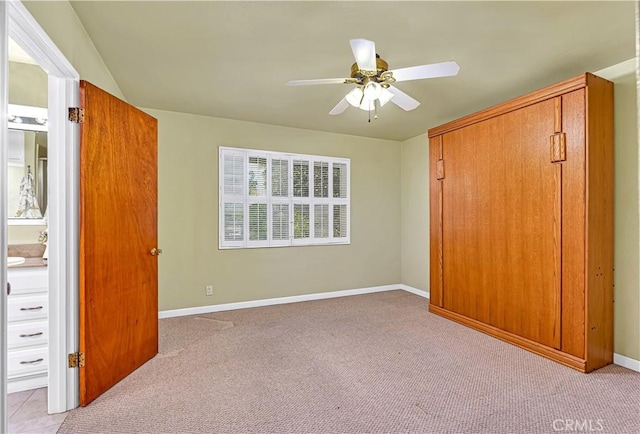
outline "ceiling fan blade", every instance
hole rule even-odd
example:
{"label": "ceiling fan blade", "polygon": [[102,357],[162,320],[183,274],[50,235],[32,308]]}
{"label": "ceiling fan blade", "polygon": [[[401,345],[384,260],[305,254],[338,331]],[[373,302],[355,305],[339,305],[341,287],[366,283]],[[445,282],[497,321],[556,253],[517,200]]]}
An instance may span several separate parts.
{"label": "ceiling fan blade", "polygon": [[393,86],[389,86],[388,90],[395,96],[390,101],[395,104],[407,112],[416,108],[421,104],[421,103],[399,89]]}
{"label": "ceiling fan blade", "polygon": [[376,60],[375,42],[364,39],[351,39],[350,43],[355,59],[359,69],[369,71],[377,71]]}
{"label": "ceiling fan blade", "polygon": [[332,78],[328,79],[322,79],[300,80],[293,80],[286,83],[287,86],[314,85],[329,84],[340,84],[351,83],[353,82],[351,78]]}
{"label": "ceiling fan blade", "polygon": [[329,113],[331,115],[337,115],[342,113],[349,107],[349,103],[347,101],[345,96]]}
{"label": "ceiling fan blade", "polygon": [[439,63],[403,68],[390,71],[397,82],[414,80],[419,79],[453,76],[457,75],[460,69],[458,65],[455,61],[448,61]]}

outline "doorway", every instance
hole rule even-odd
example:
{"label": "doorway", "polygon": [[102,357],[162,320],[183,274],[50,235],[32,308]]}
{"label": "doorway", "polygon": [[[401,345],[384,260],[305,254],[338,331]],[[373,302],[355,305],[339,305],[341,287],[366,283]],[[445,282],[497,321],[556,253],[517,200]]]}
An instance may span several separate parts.
{"label": "doorway", "polygon": [[[7,49],[9,37],[19,44],[28,55],[35,60],[48,75],[48,108],[49,121],[48,185],[50,197],[48,208],[49,237],[48,242],[49,255],[48,300],[50,313],[48,321],[49,335],[48,412],[53,413],[63,412],[76,407],[78,403],[77,372],[66,367],[67,354],[77,351],[78,339],[77,325],[78,251],[78,139],[77,128],[67,121],[67,108],[77,105],[79,75],[22,4],[18,1],[0,2],[0,42],[0,100],[0,119],[7,121]],[[6,287],[7,241],[7,195],[6,186],[3,182],[0,191],[0,262],[4,270],[0,275],[1,288]],[[3,424],[0,431],[6,431],[7,349],[3,343],[0,359],[2,374],[0,378],[0,403]],[[0,128],[0,174],[4,180],[7,175],[7,128]],[[7,298],[5,290],[0,298],[0,325],[4,337],[7,332]]]}

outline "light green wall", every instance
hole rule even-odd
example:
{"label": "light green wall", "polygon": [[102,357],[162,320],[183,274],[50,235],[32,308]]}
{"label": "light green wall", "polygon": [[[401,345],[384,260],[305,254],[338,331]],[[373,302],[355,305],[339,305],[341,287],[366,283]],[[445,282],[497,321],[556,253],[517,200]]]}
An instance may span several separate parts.
{"label": "light green wall", "polygon": [[9,226],[8,229],[9,229],[8,244],[35,244],[39,242],[38,240],[41,232],[46,228],[46,226],[40,225],[29,225],[25,226]]}
{"label": "light green wall", "polygon": [[120,98],[125,99],[123,94],[85,30],[69,2],[65,1],[23,1],[24,5],[80,75],[80,78],[88,81]]}
{"label": "light green wall", "polygon": [[48,98],[48,80],[46,72],[36,65],[13,62],[9,62],[9,103],[14,104],[47,108]]}
{"label": "light green wall", "polygon": [[640,361],[640,243],[639,230],[640,226],[638,179],[638,139],[636,103],[636,74],[629,74],[614,80],[615,86],[615,146],[614,155],[615,161],[614,190],[614,230],[615,234],[614,245],[614,280],[615,284],[614,297],[614,346],[615,352]]}
{"label": "light green wall", "polygon": [[429,200],[428,155],[428,138],[426,133],[405,141],[401,145],[401,280],[403,284],[425,291],[429,291]]}
{"label": "light green wall", "polygon": [[[146,109],[144,110],[158,119],[159,131],[158,157],[159,175],[159,246],[164,250],[159,259],[159,284],[160,310],[164,310],[376,286],[400,283],[400,155],[398,142],[312,131],[223,119]],[[351,245],[218,250],[218,146],[226,146],[351,158]],[[204,288],[206,284],[214,285],[214,296],[205,296]]]}

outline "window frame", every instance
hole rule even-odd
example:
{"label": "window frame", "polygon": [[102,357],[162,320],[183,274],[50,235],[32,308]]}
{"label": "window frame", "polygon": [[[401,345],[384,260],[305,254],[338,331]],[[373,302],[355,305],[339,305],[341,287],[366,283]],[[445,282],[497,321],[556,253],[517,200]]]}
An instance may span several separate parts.
{"label": "window frame", "polygon": [[[282,247],[321,245],[339,245],[350,244],[351,227],[350,222],[351,206],[350,175],[350,159],[346,158],[259,150],[254,149],[219,146],[219,171],[218,175],[219,193],[219,235],[219,250],[249,248]],[[243,156],[243,196],[225,194],[225,177],[224,164],[226,155]],[[243,203],[243,240],[225,240],[225,207],[226,203]],[[266,196],[249,196],[249,159],[252,157],[266,158]],[[250,225],[249,206],[256,203],[267,204],[267,240],[250,240]],[[287,161],[287,196],[273,196],[273,160]],[[308,196],[303,197],[294,196],[294,161],[304,161],[308,163]],[[288,205],[288,239],[273,239],[274,228],[273,211],[274,205]],[[309,205],[309,238],[295,238],[294,221],[294,209],[296,205]],[[316,163],[326,163],[328,167],[327,190],[327,197],[315,197],[315,177]],[[328,233],[326,238],[316,238],[315,229],[315,205],[328,205],[327,217]],[[334,237],[334,209],[336,205],[346,205],[346,237]],[[334,164],[344,165],[346,180],[344,184],[346,197],[333,197],[334,179]]]}

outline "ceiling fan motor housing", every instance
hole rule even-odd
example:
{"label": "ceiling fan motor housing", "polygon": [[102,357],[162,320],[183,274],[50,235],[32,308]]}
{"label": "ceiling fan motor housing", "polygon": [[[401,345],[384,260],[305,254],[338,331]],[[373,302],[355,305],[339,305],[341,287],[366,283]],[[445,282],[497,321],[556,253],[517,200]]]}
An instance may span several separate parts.
{"label": "ceiling fan motor housing", "polygon": [[376,71],[367,71],[359,69],[357,63],[354,63],[351,68],[351,78],[358,80],[358,84],[364,85],[369,81],[374,81],[380,83],[384,87],[388,87],[390,82],[391,83],[395,81],[390,72],[389,74],[385,74],[388,70],[388,63],[377,54],[376,55]]}

